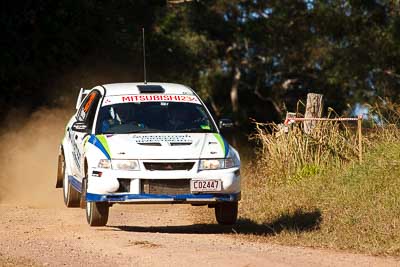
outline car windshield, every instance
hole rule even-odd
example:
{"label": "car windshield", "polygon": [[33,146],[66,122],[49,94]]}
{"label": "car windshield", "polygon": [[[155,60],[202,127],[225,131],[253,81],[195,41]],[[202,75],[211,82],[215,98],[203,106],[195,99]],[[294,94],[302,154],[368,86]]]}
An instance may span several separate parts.
{"label": "car windshield", "polygon": [[128,103],[118,103],[101,107],[99,113],[96,126],[96,134],[125,134],[130,133],[179,132],[216,132],[215,128],[208,114],[203,106],[199,104],[180,102],[132,102]]}

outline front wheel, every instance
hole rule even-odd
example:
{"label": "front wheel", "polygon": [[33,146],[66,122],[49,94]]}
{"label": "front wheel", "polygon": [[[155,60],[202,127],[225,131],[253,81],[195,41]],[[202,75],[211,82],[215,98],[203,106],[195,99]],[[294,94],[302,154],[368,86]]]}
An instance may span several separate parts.
{"label": "front wheel", "polygon": [[[69,181],[68,175],[66,171],[66,168],[64,167],[63,170],[63,190],[64,202],[67,207],[79,207],[80,201],[80,193],[74,188],[73,187]],[[65,166],[65,161],[64,161],[63,165]]]}
{"label": "front wheel", "polygon": [[109,204],[106,202],[90,202],[86,201],[86,215],[87,221],[90,226],[104,226],[107,224],[109,212]]}
{"label": "front wheel", "polygon": [[218,224],[225,225],[230,225],[234,224],[237,220],[238,210],[238,202],[226,202],[222,203],[217,203],[215,207],[215,216],[218,223]]}

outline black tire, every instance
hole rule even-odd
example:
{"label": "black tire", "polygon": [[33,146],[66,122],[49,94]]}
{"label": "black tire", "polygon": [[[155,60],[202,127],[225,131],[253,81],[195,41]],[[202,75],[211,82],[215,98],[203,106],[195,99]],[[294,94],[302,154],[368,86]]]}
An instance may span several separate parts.
{"label": "black tire", "polygon": [[[64,167],[63,172],[63,190],[64,202],[67,208],[68,207],[79,207],[80,205],[80,194],[71,184],[68,179],[68,176]],[[65,163],[64,161],[64,165],[65,167]]]}
{"label": "black tire", "polygon": [[218,223],[218,224],[225,225],[231,225],[235,223],[236,223],[237,219],[238,211],[238,202],[225,202],[223,203],[217,203],[215,207],[215,216]]}
{"label": "black tire", "polygon": [[86,202],[86,215],[87,221],[90,226],[104,226],[107,224],[109,213],[109,204],[106,202]]}
{"label": "black tire", "polygon": [[63,186],[63,182],[65,167],[65,161],[63,152],[61,150],[61,152],[58,156],[58,162],[57,173],[56,188],[62,188]]}

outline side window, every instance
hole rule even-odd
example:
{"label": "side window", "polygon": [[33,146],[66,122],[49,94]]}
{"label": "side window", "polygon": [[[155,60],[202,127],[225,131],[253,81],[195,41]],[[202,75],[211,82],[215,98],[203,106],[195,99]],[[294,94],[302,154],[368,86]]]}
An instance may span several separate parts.
{"label": "side window", "polygon": [[97,107],[99,103],[101,96],[100,98],[100,94],[97,94],[93,101],[92,102],[87,113],[87,117],[86,117],[85,121],[88,126],[89,129],[92,129],[94,121],[95,115],[96,115]]}
{"label": "side window", "polygon": [[100,94],[98,91],[94,91],[87,96],[81,105],[80,109],[77,116],[77,120],[86,122],[90,128],[93,123],[93,119],[96,111],[96,108],[100,98]]}

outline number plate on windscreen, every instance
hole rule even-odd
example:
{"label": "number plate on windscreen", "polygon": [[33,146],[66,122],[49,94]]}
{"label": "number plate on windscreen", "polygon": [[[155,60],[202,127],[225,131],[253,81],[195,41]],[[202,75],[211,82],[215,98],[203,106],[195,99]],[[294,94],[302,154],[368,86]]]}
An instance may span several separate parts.
{"label": "number plate on windscreen", "polygon": [[216,192],[221,191],[222,187],[222,183],[221,180],[191,180],[191,192]]}

